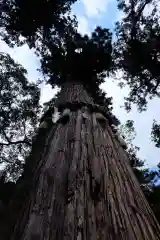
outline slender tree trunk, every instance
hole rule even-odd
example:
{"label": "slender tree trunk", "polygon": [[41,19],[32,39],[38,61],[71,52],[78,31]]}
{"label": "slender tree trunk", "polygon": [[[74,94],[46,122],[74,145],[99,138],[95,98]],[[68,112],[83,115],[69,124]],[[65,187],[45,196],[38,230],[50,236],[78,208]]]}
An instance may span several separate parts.
{"label": "slender tree trunk", "polygon": [[[102,127],[96,118],[96,114],[81,106],[77,110],[72,112],[68,123],[64,124],[58,123],[55,129],[50,131],[50,140],[48,143],[48,151],[43,155],[39,161],[39,165],[36,170],[34,178],[33,189],[31,193],[27,204],[28,208],[23,210],[23,215],[18,222],[13,235],[12,240],[61,240],[65,239],[90,240],[95,240],[99,239],[103,240],[153,240],[160,239],[160,228],[146,200],[132,171],[127,155],[117,142],[109,126]],[[93,101],[80,84],[68,84],[62,88],[61,95],[56,105],[64,105],[69,102],[82,102],[89,106],[93,105]]]}

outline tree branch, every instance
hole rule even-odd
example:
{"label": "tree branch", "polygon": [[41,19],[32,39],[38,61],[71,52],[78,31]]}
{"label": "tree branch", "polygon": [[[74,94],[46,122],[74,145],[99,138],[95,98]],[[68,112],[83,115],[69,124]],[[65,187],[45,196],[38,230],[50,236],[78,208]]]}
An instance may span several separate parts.
{"label": "tree branch", "polygon": [[[135,13],[135,4],[133,0],[132,0],[131,5],[131,10],[132,8],[131,13],[132,22],[131,37],[132,41],[134,37],[136,37],[137,32],[136,27],[136,25],[140,18],[143,11],[146,6],[146,5],[150,3],[150,0],[146,0],[137,10]],[[137,15],[136,13],[137,11]]]}
{"label": "tree branch", "polygon": [[23,140],[19,141],[14,141],[16,142],[9,141],[8,143],[4,143],[0,142],[1,147],[2,145],[7,146],[11,145],[16,144],[24,143],[30,146],[32,146],[32,144],[30,142]]}
{"label": "tree branch", "polygon": [[137,11],[138,15],[137,13],[137,21],[138,21],[143,11],[147,4],[148,4],[152,1],[148,0],[147,0],[144,2],[145,3],[141,5]]}
{"label": "tree branch", "polygon": [[24,143],[30,146],[33,145],[28,141],[24,140],[14,141],[15,142],[10,141],[10,140],[6,134],[4,130],[2,130],[5,137],[8,143],[2,143],[1,141],[0,145],[4,145],[7,146],[11,145],[16,144]]}

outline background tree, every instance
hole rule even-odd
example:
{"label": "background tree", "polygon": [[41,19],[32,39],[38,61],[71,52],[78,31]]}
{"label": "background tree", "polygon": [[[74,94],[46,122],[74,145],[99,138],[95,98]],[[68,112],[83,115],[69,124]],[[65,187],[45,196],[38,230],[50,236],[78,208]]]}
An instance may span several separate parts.
{"label": "background tree", "polygon": [[157,181],[157,177],[159,176],[158,169],[156,170],[152,170],[146,167],[145,165],[145,161],[140,159],[138,156],[138,152],[140,149],[139,147],[135,146],[134,147],[133,141],[135,138],[136,134],[134,126],[134,122],[131,120],[127,120],[125,123],[120,125],[119,128],[120,133],[125,137],[125,141],[127,142],[127,146],[128,146],[127,152],[129,155],[130,162],[133,170],[139,182],[141,187],[145,194],[147,194],[148,191],[151,190],[154,185]]}
{"label": "background tree", "polygon": [[142,161],[137,155],[137,147],[133,147],[128,149],[129,158],[131,163],[131,165],[135,175],[137,178],[142,190],[152,209],[153,210],[156,217],[160,224],[159,212],[160,214],[160,206],[159,202],[160,196],[160,185],[159,183],[160,175],[158,167],[158,165],[156,169],[150,169],[145,166],[145,161]]}
{"label": "background tree", "polygon": [[153,122],[151,134],[152,141],[154,141],[156,146],[156,147],[160,147],[160,125],[155,119]]}
{"label": "background tree", "polygon": [[147,198],[154,212],[156,217],[160,224],[160,203],[159,205],[160,201],[160,185],[158,184],[156,185],[154,185],[151,190],[149,196],[148,194]]}
{"label": "background tree", "polygon": [[0,57],[0,74],[1,78],[0,85],[0,151],[0,161],[1,167],[5,168],[7,172],[9,177],[13,179],[17,179],[22,170],[23,165],[25,156],[27,155],[31,148],[32,142],[32,137],[37,125],[39,117],[40,111],[39,99],[40,97],[40,91],[37,84],[29,82],[26,77],[27,72],[21,65],[17,63],[7,54],[1,52]]}
{"label": "background tree", "polygon": [[[159,97],[160,71],[159,73],[160,66],[159,57],[160,53],[159,40],[160,36],[159,19],[159,9],[156,1],[152,0],[147,0],[143,1],[139,0],[133,1],[134,0],[127,1],[119,0],[118,3],[118,9],[123,12],[124,16],[123,16],[122,20],[116,23],[116,31],[117,39],[115,43],[114,54],[115,52],[115,68],[120,70],[124,73],[119,84],[122,87],[126,85],[129,86],[129,92],[128,97],[125,98],[125,107],[127,111],[131,111],[132,104],[136,104],[139,111],[147,110],[147,104],[149,99],[153,99],[155,97]],[[151,138],[155,143],[156,147],[159,147],[158,124],[154,120],[151,133]],[[147,15],[145,9],[149,9],[150,13]]]}
{"label": "background tree", "polygon": [[134,126],[134,121],[132,120],[127,120],[123,125],[122,123],[119,127],[119,130],[122,136],[123,134],[125,138],[125,142],[126,141],[128,145],[132,145],[132,141],[135,139],[136,135],[135,129]]}
{"label": "background tree", "polygon": [[[159,79],[160,75],[159,68],[160,70],[159,56],[160,52],[159,43],[160,30],[158,20],[159,22],[159,11],[155,0],[144,0],[146,1],[136,0],[137,1],[129,0],[130,1],[118,0],[118,9],[124,13],[124,16],[120,22],[117,22],[116,27],[117,40],[115,44],[116,69],[119,69],[123,71],[123,84],[127,84],[129,87],[129,94],[126,99],[126,109],[130,110],[133,103],[137,104],[139,111],[146,109],[148,99],[149,100],[156,96],[160,97],[159,96]],[[148,17],[145,14],[145,10],[147,7],[150,8],[151,12]]]}
{"label": "background tree", "polygon": [[136,146],[134,146],[132,141],[134,140],[136,133],[134,128],[133,121],[129,120],[124,124],[121,124],[119,127],[121,134],[125,136],[125,141],[127,142],[128,146],[127,152],[132,169],[140,185],[141,189],[142,190],[152,209],[153,210],[156,217],[160,224],[160,217],[159,219],[160,210],[160,206],[159,202],[160,196],[160,180],[159,182],[160,177],[159,164],[158,164],[157,168],[153,169],[147,168],[146,165],[145,160],[141,160],[138,156],[138,152],[140,148]]}

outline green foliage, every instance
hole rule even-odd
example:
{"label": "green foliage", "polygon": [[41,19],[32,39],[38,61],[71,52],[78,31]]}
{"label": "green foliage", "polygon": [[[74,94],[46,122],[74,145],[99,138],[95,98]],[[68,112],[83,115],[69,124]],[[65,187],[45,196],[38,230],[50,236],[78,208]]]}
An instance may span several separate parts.
{"label": "green foliage", "polygon": [[[126,99],[126,108],[129,112],[133,103],[137,104],[139,110],[142,111],[146,109],[148,100],[156,96],[160,97],[159,96],[159,88],[160,64],[159,60],[160,50],[160,43],[159,45],[160,33],[159,20],[157,7],[154,0],[135,0],[137,1],[130,0],[126,3],[125,1],[118,0],[118,8],[124,12],[124,16],[121,22],[116,23],[116,28],[117,40],[115,44],[115,52],[116,64],[115,68],[123,71],[123,80],[129,87],[129,95]],[[154,8],[149,16],[145,16],[144,12],[146,5],[148,8],[150,3]]]}
{"label": "green foliage", "polygon": [[160,164],[158,165],[156,169],[150,169],[146,167],[145,161],[141,160],[138,156],[138,154],[139,148],[133,145],[132,142],[136,134],[135,131],[133,124],[133,121],[129,120],[126,123],[120,126],[120,131],[125,137],[125,142],[126,140],[128,146],[130,146],[128,150],[127,151],[132,169],[139,183],[141,188],[151,207],[160,224],[160,186],[159,182],[160,176]]}
{"label": "green foliage", "polygon": [[43,104],[43,112],[47,111],[49,108],[53,108],[55,106],[55,102],[59,96],[60,94],[60,89],[59,89],[53,98]]}
{"label": "green foliage", "polygon": [[[148,200],[156,215],[157,217],[157,210],[160,206],[157,201],[154,197],[155,193],[154,191],[159,191],[159,195],[160,193],[160,186],[158,185],[157,185],[159,180],[160,174],[160,172],[157,167],[157,169],[150,169],[146,167],[146,165],[145,161],[141,160],[138,156],[139,147],[134,146],[132,142],[135,138],[136,134],[134,127],[134,122],[130,120],[127,120],[125,124],[121,125],[120,126],[120,133],[124,136],[128,146],[129,147],[127,151],[132,169],[138,181],[143,192]],[[153,200],[154,201],[156,202],[152,204]]]}
{"label": "green foliage", "polygon": [[158,170],[153,170],[153,171],[148,168],[145,167],[145,161],[141,160],[138,156],[139,147],[133,145],[132,141],[133,141],[136,135],[136,133],[134,127],[134,122],[131,120],[127,120],[125,124],[121,125],[120,126],[120,133],[124,136],[128,146],[129,147],[127,151],[129,157],[130,163],[134,173],[138,180],[141,187],[145,194],[148,194],[151,190],[152,187],[157,179],[158,174]]}
{"label": "green foliage", "polygon": [[159,182],[160,172],[157,167],[157,169],[152,170],[146,167],[145,166],[145,161],[142,161],[138,156],[138,152],[139,148],[132,146],[128,151],[130,162],[134,173],[140,185],[141,189],[142,190],[150,205],[156,217],[160,224],[160,187]]}
{"label": "green foliage", "polygon": [[40,93],[38,86],[36,84],[28,82],[26,76],[27,72],[22,66],[18,64],[7,54],[1,53],[0,56],[0,74],[1,78],[0,83],[0,151],[0,162],[1,166],[5,166],[10,176],[15,180],[20,173],[22,168],[22,164],[25,156],[30,149],[32,140],[32,136],[35,131],[38,120],[38,116],[40,109],[39,103]]}
{"label": "green foliage", "polygon": [[160,162],[157,167],[158,167],[157,180],[156,184],[152,185],[152,190],[151,188],[150,194],[146,195],[147,198],[149,203],[152,208],[159,223],[160,223]]}
{"label": "green foliage", "polygon": [[160,124],[159,124],[154,120],[153,122],[151,134],[151,138],[152,140],[155,144],[155,146],[159,148],[160,146]]}
{"label": "green foliage", "polygon": [[153,187],[151,192],[147,197],[148,200],[152,208],[159,223],[160,223],[160,185],[155,186]]}
{"label": "green foliage", "polygon": [[[44,129],[39,129],[34,137],[34,140],[32,141],[32,145],[30,153],[25,157],[25,162],[23,165],[23,171],[21,175],[17,180],[15,185],[9,185],[11,189],[10,193],[5,197],[4,198],[5,194],[4,192],[4,196],[0,196],[0,199],[4,204],[3,212],[4,216],[8,216],[9,213],[10,217],[10,218],[6,217],[6,218],[2,225],[6,226],[6,228],[4,232],[5,236],[6,237],[2,239],[10,239],[11,236],[14,230],[15,225],[17,222],[17,218],[21,217],[22,211],[24,207],[26,207],[25,203],[26,205],[30,193],[35,190],[35,185],[33,184],[33,180],[35,177],[37,173],[37,169],[38,165],[40,167],[39,163],[43,164],[44,155],[46,155],[48,151],[50,146],[49,144],[51,140],[52,133],[50,137],[49,138],[49,133],[51,129],[50,127],[49,129],[42,130]],[[8,190],[7,184],[12,182],[4,182],[3,186],[2,184],[2,189],[4,189],[7,187]],[[46,143],[46,138],[48,142],[48,144],[46,144]],[[12,194],[13,192],[14,190],[14,194]],[[1,234],[1,230],[0,228],[0,232]],[[18,236],[17,239],[19,239]],[[0,220],[1,222],[1,217]]]}
{"label": "green foliage", "polygon": [[111,42],[112,40],[112,36],[108,29],[104,29],[97,27],[90,38],[88,35],[82,36],[74,29],[70,29],[63,37],[63,41],[59,41],[59,36],[58,38],[50,36],[45,43],[47,47],[41,56],[42,70],[45,75],[49,77],[48,81],[53,87],[56,85],[60,86],[66,81],[78,81],[82,82],[89,91],[96,95],[98,91],[100,96],[103,93],[100,93],[99,86],[104,80],[106,73],[110,71],[112,67],[112,56],[111,58],[112,50],[112,46]]}
{"label": "green foliage", "polygon": [[130,143],[132,146],[132,142],[135,138],[136,136],[136,134],[134,126],[134,121],[132,120],[127,120],[125,123],[120,125],[119,127],[119,131],[121,134],[121,135],[125,136],[125,140],[128,146]]}
{"label": "green foliage", "polygon": [[[34,46],[36,40],[40,41],[40,35],[45,35],[49,31],[55,27],[60,30],[63,28],[66,23],[65,17],[63,17],[66,12],[70,11],[70,5],[77,0],[33,0],[35,1],[27,0],[6,0],[2,7],[2,12],[0,18],[0,26],[6,29],[1,34],[6,42],[12,46],[12,44],[23,44],[25,39],[30,46]],[[22,41],[22,36],[24,38]]]}
{"label": "green foliage", "polygon": [[112,68],[112,36],[108,29],[103,29],[99,27],[93,32],[91,37],[81,35],[77,33],[77,23],[76,19],[66,15],[64,16],[70,9],[70,5],[76,1],[74,0],[62,0],[50,1],[43,0],[31,2],[27,0],[19,1],[7,1],[6,6],[9,9],[1,14],[1,25],[4,29],[1,33],[2,38],[11,46],[24,44],[26,42],[30,47],[34,47],[41,60],[41,69],[47,80],[53,87],[56,85],[61,86],[62,83],[66,81],[79,81],[83,82],[92,95],[95,100],[96,98],[99,105],[106,101],[105,105],[110,104],[111,99],[105,99],[105,93],[99,89],[99,85],[103,82],[106,75]]}

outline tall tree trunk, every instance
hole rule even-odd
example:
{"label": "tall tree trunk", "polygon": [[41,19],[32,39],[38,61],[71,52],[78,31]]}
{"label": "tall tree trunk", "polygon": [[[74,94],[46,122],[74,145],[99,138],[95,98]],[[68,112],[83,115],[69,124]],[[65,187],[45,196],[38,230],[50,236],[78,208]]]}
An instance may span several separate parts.
{"label": "tall tree trunk", "polygon": [[[61,240],[65,239],[90,240],[105,239],[112,240],[151,240],[160,239],[160,228],[146,200],[132,171],[127,155],[116,140],[108,124],[103,128],[96,118],[96,114],[88,109],[84,108],[83,104],[76,110],[71,112],[70,120],[65,124],[57,123],[56,129],[50,131],[50,141],[48,144],[48,151],[40,159],[35,173],[32,191],[29,198],[28,204],[28,208],[23,210],[23,215],[18,222],[13,235],[12,240]],[[62,90],[61,95],[57,103],[62,106],[69,102],[82,102],[88,106],[93,105],[93,101],[80,84],[67,84]]]}

